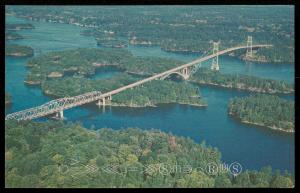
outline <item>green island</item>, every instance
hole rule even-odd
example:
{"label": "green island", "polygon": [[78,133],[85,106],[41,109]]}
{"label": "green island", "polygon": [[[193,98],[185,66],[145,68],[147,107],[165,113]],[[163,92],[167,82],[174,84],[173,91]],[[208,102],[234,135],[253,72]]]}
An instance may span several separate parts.
{"label": "green island", "polygon": [[287,132],[295,132],[295,117],[294,113],[295,111],[294,102],[285,100],[277,96],[261,94],[251,96],[242,98],[234,98],[230,100],[228,107],[228,113],[232,116],[237,118],[243,123],[256,125],[266,127],[271,129],[276,130]]}
{"label": "green island", "polygon": [[95,74],[96,69],[105,66],[113,66],[128,73],[147,76],[164,71],[183,63],[175,60],[153,57],[134,57],[130,51],[123,49],[111,48],[102,49],[84,48],[80,48],[75,50],[71,50],[52,52],[30,59],[27,64],[30,69],[25,82],[29,84],[40,84],[48,78],[55,78],[62,77],[66,74],[73,73],[86,76],[90,76]]}
{"label": "green island", "polygon": [[273,93],[282,93],[286,94],[294,92],[294,86],[285,82],[285,81],[269,79],[265,79],[253,76],[246,75],[240,74],[223,74],[218,71],[213,71],[207,68],[200,68],[191,76],[190,81],[198,84],[209,85],[217,86],[227,88],[232,88],[251,91],[255,92],[275,94]]}
{"label": "green island", "polygon": [[104,47],[113,48],[122,48],[127,47],[127,43],[124,41],[116,39],[109,39],[97,38],[96,41],[97,41],[97,45]]}
{"label": "green island", "polygon": [[31,47],[27,46],[13,44],[9,44],[5,46],[5,54],[6,56],[19,57],[28,57],[33,56],[34,52],[34,51]]}
{"label": "green island", "polygon": [[97,90],[103,93],[113,90],[132,83],[136,82],[138,79],[128,74],[125,73],[106,79],[95,80],[80,76],[77,75],[58,79],[58,78],[53,79],[49,79],[45,81],[41,84],[41,88],[45,94],[52,96],[59,97],[69,97],[78,95]]}
{"label": "green island", "polygon": [[[210,163],[221,164],[221,152],[217,149],[207,145],[203,142],[199,144],[188,138],[176,136],[153,129],[149,130],[143,130],[136,128],[130,128],[119,130],[104,128],[97,130],[88,130],[79,124],[56,121],[41,122],[25,121],[20,122],[12,121],[5,121],[5,188],[25,187],[30,188],[53,188],[57,187],[66,188],[81,187],[92,188],[116,188],[125,187],[129,188],[152,187],[170,187],[174,188],[189,187],[202,188],[225,187],[253,187],[290,188],[294,187],[294,177],[286,171],[283,175],[278,171],[273,172],[271,167],[265,167],[258,171],[254,170],[244,170],[234,178],[230,171],[223,170],[215,174],[211,174],[204,168]],[[176,173],[173,168],[175,164],[178,169]],[[88,170],[87,166],[92,167],[94,170]]]}
{"label": "green island", "polygon": [[[155,80],[131,89],[129,89],[113,96],[111,101],[105,105],[118,106],[138,107],[155,106],[161,103],[175,103],[186,104],[196,106],[207,106],[206,102],[199,96],[199,89],[191,84],[180,82],[176,82],[165,80]],[[69,77],[61,79],[54,79],[46,81],[40,86],[45,94],[57,97],[67,97],[74,96],[97,90],[103,93],[113,90],[137,81],[138,79],[126,74],[122,74],[108,79],[96,80],[88,79],[81,76]]]}
{"label": "green island", "polygon": [[12,32],[8,31],[10,32],[5,32],[5,40],[15,40],[22,39],[25,38],[21,35],[17,33],[13,32]]}
{"label": "green island", "polygon": [[106,31],[102,32],[95,30],[83,30],[81,33],[81,35],[86,36],[95,36],[95,40],[96,40],[98,46],[112,48],[123,48],[128,46],[128,42],[119,38],[115,37],[115,36],[114,32],[110,31]]}
{"label": "green island", "polygon": [[124,91],[112,97],[112,101],[111,105],[116,106],[142,107],[149,106],[155,106],[162,103],[174,103],[185,104],[195,106],[207,106],[207,103],[200,97],[199,92],[200,94],[199,88],[187,83],[183,82],[177,82],[165,80],[155,80],[138,87]]}
{"label": "green island", "polygon": [[32,24],[26,23],[21,23],[17,24],[6,24],[5,27],[6,30],[17,31],[25,29],[34,29],[34,26]]}
{"label": "green island", "polygon": [[99,7],[100,11],[93,6],[88,6],[84,9],[71,7],[60,7],[56,9],[45,9],[38,7],[31,6],[25,7],[8,7],[7,13],[31,20],[58,23],[64,23],[79,26],[86,27],[87,30],[83,30],[83,34],[93,36],[95,39],[109,36],[118,39],[125,39],[130,45],[153,46],[160,46],[162,50],[173,52],[193,52],[206,53],[212,51],[212,42],[221,41],[220,50],[242,44],[246,44],[247,36],[251,35],[253,38],[253,44],[273,44],[274,46],[268,49],[258,49],[253,58],[245,57],[245,52],[238,52],[231,56],[247,60],[271,63],[294,63],[294,26],[293,17],[294,9],[290,6],[275,6],[271,9],[267,6],[225,6],[186,6],[176,9],[166,6],[158,6],[144,7],[140,6],[136,9],[115,6],[112,10],[110,7]]}
{"label": "green island", "polygon": [[5,106],[10,104],[12,103],[11,99],[12,101],[11,96],[10,94],[5,92]]}

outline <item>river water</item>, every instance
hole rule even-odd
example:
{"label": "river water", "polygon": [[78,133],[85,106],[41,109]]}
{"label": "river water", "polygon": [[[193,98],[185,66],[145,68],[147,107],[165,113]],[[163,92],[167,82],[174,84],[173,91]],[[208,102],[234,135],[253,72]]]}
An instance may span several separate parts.
{"label": "river water", "polygon": [[[64,112],[67,121],[75,122],[80,121],[86,128],[93,129],[106,127],[116,129],[131,127],[138,127],[144,129],[156,128],[176,135],[189,137],[198,142],[205,140],[206,144],[218,148],[222,154],[222,159],[225,163],[238,162],[242,165],[243,169],[258,169],[270,165],[274,169],[287,170],[294,173],[294,135],[241,124],[227,116],[227,105],[230,98],[246,96],[252,93],[244,91],[230,90],[204,86],[200,86],[201,95],[208,103],[208,108],[203,108],[174,104],[165,104],[155,108],[106,107],[106,109],[99,108],[93,104],[77,107]],[[35,51],[35,55],[51,51],[71,49],[82,47],[97,48],[96,43],[92,37],[81,36],[80,33],[83,28],[66,24],[35,22],[20,19],[9,15],[5,20],[10,23],[32,23],[36,29],[18,31],[25,39],[8,42],[31,46]],[[5,112],[10,113],[40,105],[52,99],[43,95],[39,87],[23,85],[27,70],[25,65],[28,58],[19,58],[5,57],[5,90],[12,95],[13,104]],[[223,56],[219,58],[221,73],[240,73],[287,81],[294,83],[294,65],[286,64],[266,64],[246,63],[237,59]],[[190,61],[202,55],[196,54],[180,54],[161,51],[159,47],[139,47],[129,46],[128,48],[135,56],[155,56],[171,58],[186,61]],[[105,69],[97,72],[95,79],[107,78],[118,75],[118,71]],[[283,95],[283,99],[294,100],[294,95]],[[206,61],[201,66],[209,66],[211,61]]]}

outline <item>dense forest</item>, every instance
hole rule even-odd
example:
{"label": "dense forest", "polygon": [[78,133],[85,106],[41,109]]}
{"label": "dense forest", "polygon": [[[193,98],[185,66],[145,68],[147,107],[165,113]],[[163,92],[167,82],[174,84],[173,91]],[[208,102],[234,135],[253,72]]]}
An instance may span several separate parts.
{"label": "dense forest", "polygon": [[112,78],[96,80],[92,79],[89,79],[82,76],[73,76],[64,78],[56,79],[51,79],[42,83],[41,87],[44,93],[50,95],[58,97],[67,97],[74,96],[97,90],[97,91],[101,91],[103,93],[110,91],[129,84],[137,81],[138,79],[134,77],[124,73],[117,76],[112,77]]}
{"label": "dense forest", "polygon": [[165,80],[154,80],[136,88],[127,90],[116,95],[112,97],[112,105],[123,105],[133,107],[154,106],[161,103],[176,103],[192,105],[199,106],[207,106],[206,102],[199,96],[200,93],[199,88],[187,83],[183,82],[177,82]]}
{"label": "dense forest", "polygon": [[252,91],[256,92],[267,93],[290,93],[294,92],[294,86],[285,82],[286,81],[279,80],[265,79],[253,76],[246,75],[240,74],[223,74],[218,71],[213,71],[209,69],[205,68],[199,68],[192,76],[190,79],[193,82],[200,84],[210,85],[214,85],[227,88],[233,88]]}
{"label": "dense forest", "polygon": [[270,95],[259,94],[251,96],[242,98],[235,98],[231,99],[228,106],[228,110],[229,114],[233,116],[238,118],[241,122],[253,124],[266,127],[273,129],[278,130],[289,132],[294,132],[295,126],[295,114],[294,116],[295,109],[293,100],[292,102],[279,98],[281,97]]}
{"label": "dense forest", "polygon": [[5,46],[5,54],[6,56],[19,57],[25,57],[29,56],[27,57],[33,56],[34,51],[33,50],[31,47],[27,46],[13,44],[9,44]]}
{"label": "dense forest", "polygon": [[[258,171],[245,170],[234,177],[228,169],[212,174],[205,169],[208,164],[221,164],[221,153],[215,148],[208,146],[203,141],[200,145],[188,138],[175,136],[156,130],[144,130],[133,128],[115,130],[104,128],[97,130],[88,130],[79,124],[51,121],[42,123],[29,121],[23,121],[18,123],[14,121],[5,121],[5,187],[9,188],[14,187],[52,188],[59,187],[78,187],[83,188],[104,187],[113,188],[126,187],[130,188],[137,187],[195,187],[200,188],[223,187],[273,187],[290,188],[294,187],[294,177],[288,173],[282,174],[278,170],[274,173],[269,166]],[[175,170],[174,165],[178,168],[189,168]]]}
{"label": "dense forest", "polygon": [[98,49],[78,48],[80,49],[54,52],[47,53],[29,60],[26,66],[30,68],[25,82],[32,84],[40,84],[48,78],[46,77],[60,77],[71,72],[77,74],[87,76],[94,75],[96,69],[105,66],[114,66],[123,71],[141,75],[150,75],[161,72],[179,65],[183,63],[183,62],[157,57],[145,57],[145,58],[133,56],[130,51],[123,49]]}
{"label": "dense forest", "polygon": [[[87,6],[83,9],[75,6],[66,6],[62,7],[54,6],[45,8],[40,6],[16,6],[7,8],[8,13],[20,17],[35,21],[40,21],[71,24],[86,27],[82,34],[86,35],[90,35],[99,40],[99,44],[110,45],[114,45],[116,41],[126,40],[116,47],[122,47],[126,44],[149,46],[158,45],[164,50],[175,52],[196,52],[207,53],[212,51],[212,41],[220,42],[220,49],[246,44],[247,36],[253,36],[253,44],[270,44],[275,45],[269,49],[259,49],[253,58],[247,58],[250,60],[255,60],[263,62],[275,62],[294,63],[294,8],[291,6],[177,6],[176,8],[168,6],[123,6],[103,7]],[[234,56],[245,59],[243,52],[237,52]]]}

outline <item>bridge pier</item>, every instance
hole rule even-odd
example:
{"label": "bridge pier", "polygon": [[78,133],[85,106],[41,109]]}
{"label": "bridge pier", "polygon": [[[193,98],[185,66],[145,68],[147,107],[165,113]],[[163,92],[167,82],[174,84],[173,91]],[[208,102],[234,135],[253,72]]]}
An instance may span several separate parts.
{"label": "bridge pier", "polygon": [[186,68],[188,67],[184,68],[182,72],[184,80],[187,80],[189,77],[190,76],[188,68]]}
{"label": "bridge pier", "polygon": [[100,106],[105,106],[105,98],[101,98],[103,99],[99,99],[97,103],[97,104],[100,108]]}
{"label": "bridge pier", "polygon": [[59,111],[61,112],[57,112],[55,117],[59,119],[64,119],[63,111]]}
{"label": "bridge pier", "polygon": [[107,99],[109,103],[112,99],[112,97],[110,94],[107,98],[105,97],[101,99],[100,98],[96,104],[100,107],[101,106],[105,106],[106,105],[106,101]]}

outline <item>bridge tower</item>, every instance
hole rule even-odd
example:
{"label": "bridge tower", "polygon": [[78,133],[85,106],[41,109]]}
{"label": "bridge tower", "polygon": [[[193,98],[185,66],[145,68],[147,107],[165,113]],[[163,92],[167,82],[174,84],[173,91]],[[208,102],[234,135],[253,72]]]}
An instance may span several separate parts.
{"label": "bridge tower", "polygon": [[[215,70],[218,71],[219,69],[218,58],[218,54],[217,56],[213,58],[212,64],[211,66],[211,70]],[[213,54],[214,54],[218,53],[219,49],[219,42],[213,42]]]}
{"label": "bridge tower", "polygon": [[253,52],[252,49],[252,42],[253,44],[252,40],[252,36],[248,36],[247,39],[247,48],[246,57],[252,57]]}

